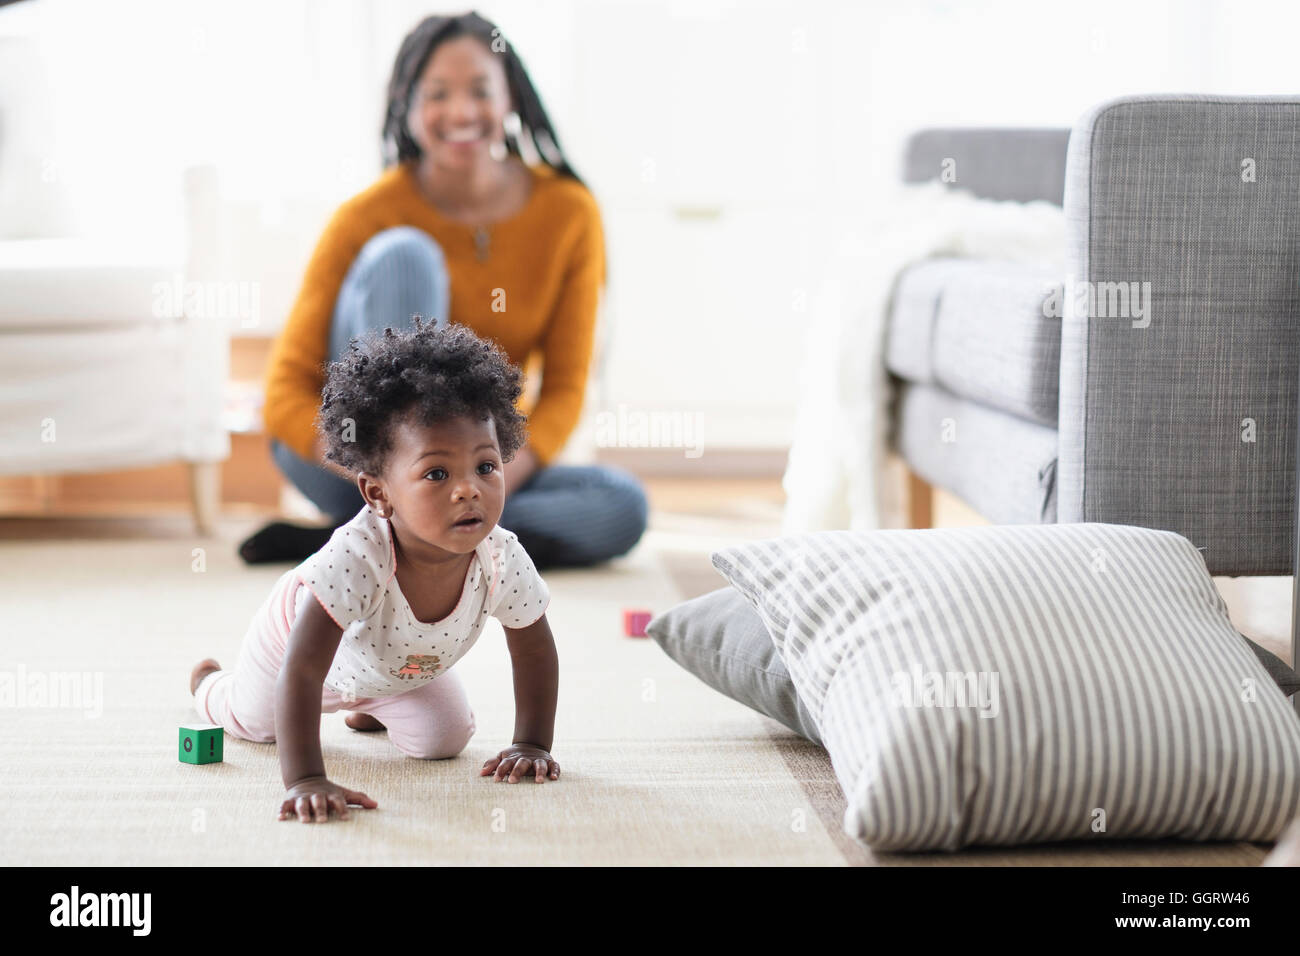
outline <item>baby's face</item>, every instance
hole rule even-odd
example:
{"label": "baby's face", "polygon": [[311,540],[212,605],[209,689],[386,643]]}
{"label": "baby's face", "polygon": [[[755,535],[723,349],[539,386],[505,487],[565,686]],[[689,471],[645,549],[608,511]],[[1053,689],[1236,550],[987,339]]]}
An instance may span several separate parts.
{"label": "baby's face", "polygon": [[465,417],[426,427],[407,419],[394,429],[394,447],[390,454],[382,483],[388,501],[384,504],[406,550],[428,561],[448,557],[442,552],[469,553],[484,539],[500,519],[505,499],[502,460],[493,420],[478,421]]}

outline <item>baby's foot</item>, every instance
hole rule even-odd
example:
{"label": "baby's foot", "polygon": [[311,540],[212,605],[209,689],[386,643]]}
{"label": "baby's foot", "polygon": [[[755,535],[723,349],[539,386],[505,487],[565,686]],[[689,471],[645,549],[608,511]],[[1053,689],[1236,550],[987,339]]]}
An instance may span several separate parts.
{"label": "baby's foot", "polygon": [[191,673],[190,686],[191,694],[194,695],[198,685],[204,677],[213,672],[221,669],[219,663],[214,660],[209,658],[202,661],[195,665]]}
{"label": "baby's foot", "polygon": [[384,725],[371,715],[362,713],[355,712],[349,714],[345,719],[345,724],[352,729],[360,731],[376,731],[386,729]]}

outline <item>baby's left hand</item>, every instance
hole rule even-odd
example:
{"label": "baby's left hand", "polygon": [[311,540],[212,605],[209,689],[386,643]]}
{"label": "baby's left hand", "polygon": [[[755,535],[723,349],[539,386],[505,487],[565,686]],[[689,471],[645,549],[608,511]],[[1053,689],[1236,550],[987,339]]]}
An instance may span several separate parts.
{"label": "baby's left hand", "polygon": [[559,779],[560,767],[547,751],[535,746],[526,744],[513,744],[498,755],[486,761],[480,775],[494,774],[494,780],[499,781],[508,778],[508,782],[515,783],[532,769],[536,783],[544,783],[548,777],[553,780]]}

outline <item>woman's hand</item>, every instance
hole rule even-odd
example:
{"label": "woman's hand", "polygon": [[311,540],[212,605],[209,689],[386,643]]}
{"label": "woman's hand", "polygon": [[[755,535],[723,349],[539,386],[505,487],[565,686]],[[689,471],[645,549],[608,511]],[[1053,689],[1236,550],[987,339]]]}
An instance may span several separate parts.
{"label": "woman's hand", "polygon": [[503,464],[504,491],[507,498],[519,487],[523,485],[540,467],[540,461],[531,447],[525,444],[516,453],[514,458],[509,462]]}
{"label": "woman's hand", "polygon": [[336,812],[341,821],[349,818],[348,805],[358,805],[370,809],[377,808],[377,802],[363,793],[338,786],[324,777],[309,777],[295,782],[288,790],[280,806],[279,820],[292,819],[295,814],[302,823],[328,822],[331,809]]}
{"label": "woman's hand", "polygon": [[494,774],[494,781],[500,781],[508,778],[509,783],[516,783],[532,769],[537,784],[544,783],[548,777],[553,780],[559,779],[560,767],[551,755],[545,750],[530,744],[513,744],[496,756],[486,761],[480,775]]}

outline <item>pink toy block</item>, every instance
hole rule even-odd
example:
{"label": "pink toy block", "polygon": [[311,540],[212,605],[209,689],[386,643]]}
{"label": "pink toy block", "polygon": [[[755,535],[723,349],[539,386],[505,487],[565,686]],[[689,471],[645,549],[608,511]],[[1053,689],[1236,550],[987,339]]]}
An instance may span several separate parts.
{"label": "pink toy block", "polygon": [[624,632],[627,637],[646,637],[646,627],[652,617],[652,613],[644,610],[624,610]]}

